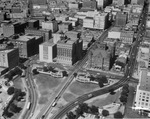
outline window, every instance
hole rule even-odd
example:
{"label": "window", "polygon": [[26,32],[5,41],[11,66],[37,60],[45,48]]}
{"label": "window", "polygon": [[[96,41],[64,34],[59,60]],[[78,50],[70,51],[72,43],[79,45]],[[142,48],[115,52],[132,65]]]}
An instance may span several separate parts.
{"label": "window", "polygon": [[142,99],[142,101],[145,101],[145,99]]}
{"label": "window", "polygon": [[145,93],[142,94],[145,95]]}

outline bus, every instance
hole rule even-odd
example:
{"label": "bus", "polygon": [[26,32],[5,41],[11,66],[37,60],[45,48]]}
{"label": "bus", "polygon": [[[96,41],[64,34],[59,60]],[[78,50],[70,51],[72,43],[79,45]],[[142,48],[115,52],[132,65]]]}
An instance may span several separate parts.
{"label": "bus", "polygon": [[31,103],[29,101],[26,108],[29,110],[31,106]]}
{"label": "bus", "polygon": [[57,103],[55,102],[53,102],[52,107],[55,107]]}

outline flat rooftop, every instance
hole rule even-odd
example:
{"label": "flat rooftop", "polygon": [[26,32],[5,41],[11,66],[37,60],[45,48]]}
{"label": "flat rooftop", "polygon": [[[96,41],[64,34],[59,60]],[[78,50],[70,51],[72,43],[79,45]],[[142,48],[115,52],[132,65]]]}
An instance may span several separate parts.
{"label": "flat rooftop", "polygon": [[19,41],[23,41],[26,42],[34,38],[37,39],[41,37],[42,36],[39,36],[31,34],[26,34],[22,36],[19,36],[19,38],[15,40]]}
{"label": "flat rooftop", "polygon": [[45,42],[39,45],[49,46],[53,46],[56,45],[52,42]]}

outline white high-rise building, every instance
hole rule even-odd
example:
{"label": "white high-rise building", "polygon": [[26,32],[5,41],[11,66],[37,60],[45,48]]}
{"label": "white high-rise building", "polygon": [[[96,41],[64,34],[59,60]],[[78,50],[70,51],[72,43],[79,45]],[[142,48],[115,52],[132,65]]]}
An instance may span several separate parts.
{"label": "white high-rise building", "polygon": [[150,71],[149,73],[148,69],[144,68],[146,69],[142,69],[140,72],[140,76],[139,83],[137,87],[137,90],[135,100],[135,105],[134,109],[139,110],[145,110],[150,111]]}
{"label": "white high-rise building", "polygon": [[46,21],[42,22],[42,29],[47,29],[53,31],[51,32],[56,32],[58,29],[58,25],[57,21],[53,20],[55,21]]}
{"label": "white high-rise building", "polygon": [[48,42],[44,42],[44,43],[39,45],[39,59],[41,62],[45,62],[48,63],[53,62],[53,60],[57,55],[57,49],[56,44]]}

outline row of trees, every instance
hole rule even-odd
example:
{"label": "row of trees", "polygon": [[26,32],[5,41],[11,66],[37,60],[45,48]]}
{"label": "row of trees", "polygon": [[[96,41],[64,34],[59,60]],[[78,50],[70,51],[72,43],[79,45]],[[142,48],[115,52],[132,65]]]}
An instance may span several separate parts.
{"label": "row of trees", "polygon": [[123,102],[121,103],[126,104],[128,96],[129,90],[129,85],[127,84],[123,86],[120,98],[120,102]]}
{"label": "row of trees", "polygon": [[22,73],[22,70],[18,67],[13,68],[15,69],[9,71],[9,73],[5,74],[4,77],[5,78],[9,79],[8,80],[8,82],[12,80],[14,76],[19,75],[23,74]]}
{"label": "row of trees", "polygon": [[71,111],[66,114],[67,118],[65,119],[75,119],[81,116],[83,116],[83,113],[90,113],[96,115],[98,115],[98,107],[94,106],[89,106],[85,103],[82,103],[81,105],[80,103],[74,112]]}
{"label": "row of trees", "polygon": [[[89,106],[85,103],[81,103],[83,104],[79,104],[77,109],[73,112],[71,111],[66,114],[67,118],[65,119],[76,119],[81,116],[83,116],[83,113],[89,113],[95,115],[96,115],[97,118],[99,118],[99,114],[98,107],[94,106]],[[114,118],[117,118],[115,119],[119,118],[119,119],[123,118],[123,116],[121,112],[119,111],[114,114]],[[107,110],[103,110],[102,112],[102,116],[106,117],[107,116],[109,115],[109,111]]]}

